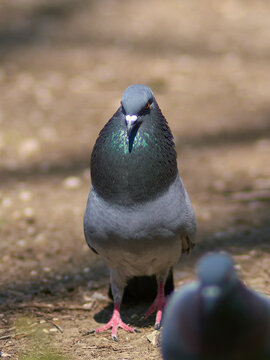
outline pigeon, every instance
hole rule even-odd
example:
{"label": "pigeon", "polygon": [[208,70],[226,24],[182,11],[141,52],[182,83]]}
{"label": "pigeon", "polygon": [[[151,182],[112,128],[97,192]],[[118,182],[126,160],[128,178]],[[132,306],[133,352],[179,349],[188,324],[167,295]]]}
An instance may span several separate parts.
{"label": "pigeon", "polygon": [[112,328],[112,337],[116,342],[118,327],[130,332],[137,331],[123,322],[120,315],[120,307],[125,286],[131,277],[150,276],[155,275],[157,282],[157,294],[152,305],[145,314],[146,318],[157,310],[155,325],[155,329],[159,329],[166,300],[164,292],[164,285],[169,271],[178,261],[182,253],[188,253],[195,246],[196,221],[191,202],[178,172],[176,151],[172,134],[151,89],[144,85],[136,84],[128,87],[123,93],[120,107],[100,132],[93,149],[90,162],[91,178],[91,187],[84,216],[84,231],[87,245],[105,261],[110,271],[110,282],[114,304],[113,314],[109,322],[94,331],[98,333]]}
{"label": "pigeon", "polygon": [[211,253],[204,256],[199,262],[197,268],[198,280],[183,287],[173,294],[168,304],[164,318],[161,343],[163,360],[172,360],[270,360],[270,301],[266,297],[247,288],[237,275],[232,258],[226,253]]}

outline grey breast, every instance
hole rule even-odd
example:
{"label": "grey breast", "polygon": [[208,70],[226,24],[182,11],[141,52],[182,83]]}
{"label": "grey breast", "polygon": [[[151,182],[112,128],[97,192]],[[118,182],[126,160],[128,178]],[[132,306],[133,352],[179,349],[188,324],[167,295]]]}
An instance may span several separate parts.
{"label": "grey breast", "polygon": [[155,246],[165,246],[170,244],[167,240],[176,241],[180,241],[181,235],[188,235],[192,238],[195,234],[196,226],[194,213],[187,193],[179,175],[177,175],[176,179],[170,186],[168,190],[155,199],[144,203],[137,204],[133,206],[126,207],[109,203],[100,197],[92,187],[90,192],[84,219],[85,233],[88,244],[99,252],[103,252],[114,247],[120,251],[125,248],[128,251],[145,251],[148,247],[153,248],[152,240],[155,240]]}

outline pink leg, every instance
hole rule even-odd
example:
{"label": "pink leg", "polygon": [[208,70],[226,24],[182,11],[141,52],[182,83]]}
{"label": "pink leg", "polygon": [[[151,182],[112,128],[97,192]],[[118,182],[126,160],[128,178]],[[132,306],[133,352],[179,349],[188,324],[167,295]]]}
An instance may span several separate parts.
{"label": "pink leg", "polygon": [[149,317],[157,308],[157,312],[155,324],[154,328],[157,330],[160,329],[163,310],[166,304],[166,301],[164,291],[164,283],[163,281],[159,281],[158,286],[158,293],[153,303],[147,311],[145,315],[145,318]]}
{"label": "pink leg", "polygon": [[116,302],[114,306],[114,308],[112,316],[108,323],[101,327],[100,327],[93,331],[94,332],[99,333],[109,329],[112,327],[112,337],[114,341],[117,341],[117,331],[118,327],[120,327],[127,331],[132,332],[139,332],[138,330],[134,329],[123,322],[121,319],[119,311],[120,307],[119,303]]}

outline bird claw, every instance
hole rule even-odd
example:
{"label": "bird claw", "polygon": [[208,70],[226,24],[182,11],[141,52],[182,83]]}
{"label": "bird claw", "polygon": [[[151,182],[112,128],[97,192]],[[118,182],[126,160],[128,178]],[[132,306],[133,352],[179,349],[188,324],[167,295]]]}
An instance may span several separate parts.
{"label": "bird claw", "polygon": [[154,327],[155,330],[157,330],[161,327],[161,323],[163,310],[166,304],[166,301],[164,296],[164,292],[160,292],[162,293],[159,293],[153,303],[145,314],[144,317],[145,319],[149,317],[155,310],[157,310],[156,319]]}
{"label": "bird claw", "polygon": [[99,333],[109,329],[112,328],[112,339],[115,341],[117,341],[117,332],[118,328],[121,328],[125,330],[133,333],[134,332],[140,332],[140,331],[131,327],[123,322],[120,316],[119,311],[117,308],[115,308],[112,316],[108,323],[101,327],[97,328],[97,329],[92,331],[92,332]]}

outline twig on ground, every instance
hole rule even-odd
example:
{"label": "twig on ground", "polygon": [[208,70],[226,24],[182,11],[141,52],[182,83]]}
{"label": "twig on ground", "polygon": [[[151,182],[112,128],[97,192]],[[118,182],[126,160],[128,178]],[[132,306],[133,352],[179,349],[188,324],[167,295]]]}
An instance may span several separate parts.
{"label": "twig on ground", "polygon": [[0,340],[4,340],[9,339],[15,336],[14,334],[7,334],[9,335],[4,335],[0,337]]}
{"label": "twig on ground", "polygon": [[62,328],[60,328],[62,327],[50,320],[47,320],[47,322],[55,326],[59,331],[59,332],[63,333],[64,332]]}

